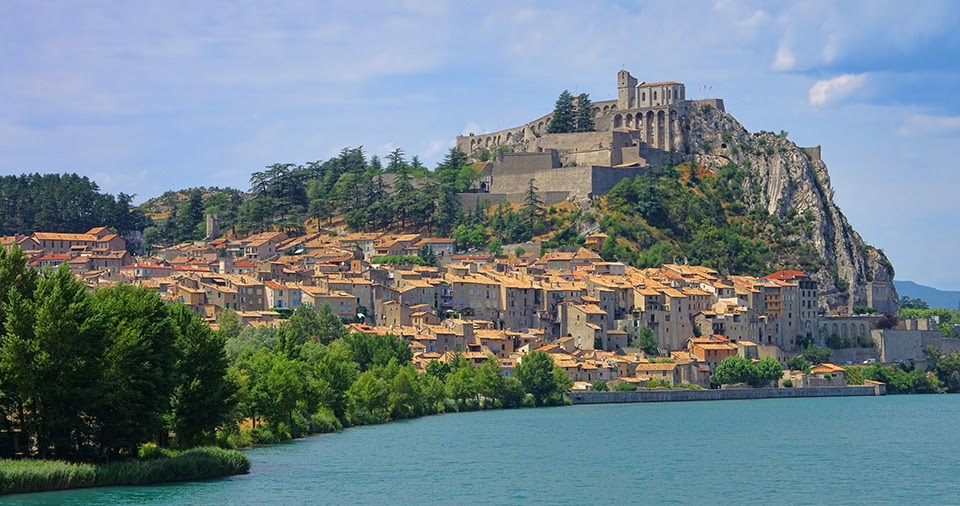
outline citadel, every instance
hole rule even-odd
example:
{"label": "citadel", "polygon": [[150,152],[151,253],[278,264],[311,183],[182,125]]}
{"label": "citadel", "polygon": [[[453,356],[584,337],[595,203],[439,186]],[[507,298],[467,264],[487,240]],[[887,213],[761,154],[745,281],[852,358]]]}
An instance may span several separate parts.
{"label": "citadel", "polygon": [[724,111],[722,99],[686,100],[685,84],[672,81],[650,83],[640,82],[625,69],[617,73],[618,99],[592,103],[596,131],[576,133],[546,133],[553,116],[549,113],[521,126],[487,134],[458,136],[456,146],[476,160],[484,150],[496,154],[494,161],[485,168],[480,187],[481,194],[464,194],[464,205],[471,205],[475,198],[516,201],[532,178],[547,204],[570,198],[592,198],[604,194],[621,180],[655,170],[664,164],[682,161],[691,154],[684,128],[686,113],[693,108],[711,107]]}

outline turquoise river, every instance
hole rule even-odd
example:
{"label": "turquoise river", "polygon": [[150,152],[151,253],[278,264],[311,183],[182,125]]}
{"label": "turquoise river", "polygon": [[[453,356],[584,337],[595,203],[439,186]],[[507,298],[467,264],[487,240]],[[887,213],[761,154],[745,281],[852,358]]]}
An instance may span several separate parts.
{"label": "turquoise river", "polygon": [[602,405],[451,414],[345,431],[247,451],[253,465],[250,475],[199,483],[80,490],[0,497],[3,505],[87,505],[454,504],[960,504],[960,395],[929,395]]}

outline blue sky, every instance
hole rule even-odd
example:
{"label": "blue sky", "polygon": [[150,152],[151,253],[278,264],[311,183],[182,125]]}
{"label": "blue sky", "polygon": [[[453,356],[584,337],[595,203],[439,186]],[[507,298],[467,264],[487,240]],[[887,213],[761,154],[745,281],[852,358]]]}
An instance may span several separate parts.
{"label": "blue sky", "polygon": [[92,177],[106,191],[138,194],[138,202],[167,190],[200,185],[248,187],[248,174],[274,162],[302,162],[329,158],[343,147],[359,145],[380,156],[398,146],[434,166],[459,133],[492,131],[523,123],[549,111],[561,89],[590,93],[594,101],[615,97],[615,74],[622,66],[644,81],[675,80],[686,82],[689,97],[718,96],[748,130],[786,130],[799,145],[822,145],[840,208],[868,242],[883,249],[893,261],[898,277],[949,289],[960,289],[959,249],[960,179],[955,147],[960,143],[960,3],[950,1],[656,2],[485,1],[466,4],[419,1],[285,2],[57,2],[4,0],[0,12],[0,173],[73,171]]}

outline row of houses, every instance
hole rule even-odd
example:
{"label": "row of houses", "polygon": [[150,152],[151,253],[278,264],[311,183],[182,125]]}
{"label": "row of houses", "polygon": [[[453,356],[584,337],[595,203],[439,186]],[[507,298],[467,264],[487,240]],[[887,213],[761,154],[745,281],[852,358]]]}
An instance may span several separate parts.
{"label": "row of houses", "polygon": [[[235,310],[245,325],[279,325],[282,310],[324,303],[358,331],[396,334],[411,342],[419,364],[460,355],[479,364],[491,356],[499,358],[506,371],[532,349],[548,350],[575,381],[614,380],[704,384],[720,360],[733,354],[757,360],[773,356],[785,365],[786,354],[797,351],[802,338],[820,342],[838,327],[819,311],[817,282],[800,271],[780,271],[764,277],[724,276],[706,267],[669,264],[653,269],[637,269],[618,262],[604,262],[598,253],[606,236],[591,235],[588,245],[575,251],[496,258],[487,252],[457,253],[452,238],[425,238],[417,234],[333,234],[326,231],[294,238],[280,232],[267,232],[240,239],[224,239],[175,245],[146,258],[130,258],[122,238],[102,227],[83,234],[49,234],[4,238],[4,245],[15,245],[32,252],[31,263],[38,266],[67,264],[92,286],[128,281],[157,291],[163,299],[185,303],[214,324],[222,310]],[[377,257],[416,256],[428,250],[438,261],[436,266],[378,264]],[[636,348],[636,336],[648,328],[656,338],[659,361]],[[870,320],[843,322],[843,332],[860,335],[873,329]]]}

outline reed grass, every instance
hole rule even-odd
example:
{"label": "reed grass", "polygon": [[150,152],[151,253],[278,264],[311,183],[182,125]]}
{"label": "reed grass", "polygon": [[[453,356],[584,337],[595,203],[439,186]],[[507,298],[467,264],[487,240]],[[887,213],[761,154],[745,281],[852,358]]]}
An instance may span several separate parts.
{"label": "reed grass", "polygon": [[7,494],[104,486],[131,485],[202,480],[247,473],[251,463],[241,452],[213,447],[205,447],[187,450],[168,457],[145,460],[128,460],[101,465],[43,460],[0,460],[0,495]]}

